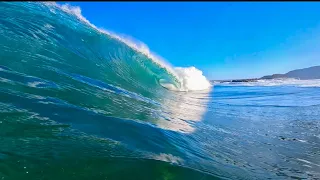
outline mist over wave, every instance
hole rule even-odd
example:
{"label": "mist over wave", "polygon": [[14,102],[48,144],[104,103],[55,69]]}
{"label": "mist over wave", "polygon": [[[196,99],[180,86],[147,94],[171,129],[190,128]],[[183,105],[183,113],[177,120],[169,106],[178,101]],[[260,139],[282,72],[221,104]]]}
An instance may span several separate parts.
{"label": "mist over wave", "polygon": [[202,71],[194,67],[173,67],[163,58],[151,51],[150,50],[147,45],[140,41],[126,35],[121,35],[102,28],[98,28],[83,16],[81,12],[81,8],[77,6],[72,6],[68,4],[64,4],[60,5],[54,2],[45,3],[45,4],[51,6],[59,8],[65,12],[75,16],[81,21],[87,24],[99,32],[107,35],[124,43],[131,48],[138,52],[143,54],[149,58],[158,65],[165,69],[176,78],[180,85],[181,86],[177,87],[170,83],[159,83],[168,89],[178,91],[192,91],[203,90],[208,89],[211,85],[210,83],[203,74]]}

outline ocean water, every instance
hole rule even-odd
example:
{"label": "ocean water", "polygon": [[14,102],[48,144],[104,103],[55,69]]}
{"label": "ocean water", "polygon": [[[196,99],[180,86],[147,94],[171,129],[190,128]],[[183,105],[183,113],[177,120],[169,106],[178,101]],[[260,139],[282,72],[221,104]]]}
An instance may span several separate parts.
{"label": "ocean water", "polygon": [[36,3],[0,2],[0,180],[85,179],[200,179],[320,179],[320,80],[274,80],[251,83],[210,83],[196,67],[174,67],[151,51],[141,42],[96,27],[83,17],[79,8],[51,3]]}

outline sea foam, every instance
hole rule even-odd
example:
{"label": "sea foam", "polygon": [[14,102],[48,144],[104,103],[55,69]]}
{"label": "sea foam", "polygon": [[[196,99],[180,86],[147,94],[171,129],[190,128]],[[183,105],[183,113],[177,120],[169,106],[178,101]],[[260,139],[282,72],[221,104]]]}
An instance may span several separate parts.
{"label": "sea foam", "polygon": [[292,78],[281,78],[277,79],[264,80],[262,79],[255,82],[234,82],[228,83],[230,82],[225,83],[221,83],[224,85],[235,86],[240,86],[238,85],[245,86],[286,86],[305,87],[320,87],[320,79],[305,80],[301,80]]}

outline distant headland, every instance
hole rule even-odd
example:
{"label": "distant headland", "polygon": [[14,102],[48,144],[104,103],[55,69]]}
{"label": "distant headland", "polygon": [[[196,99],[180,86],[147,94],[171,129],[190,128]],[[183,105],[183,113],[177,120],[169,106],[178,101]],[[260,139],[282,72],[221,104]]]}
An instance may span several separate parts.
{"label": "distant headland", "polygon": [[314,66],[312,67],[306,68],[293,70],[288,72],[288,73],[283,74],[279,74],[267,75],[260,78],[244,79],[226,80],[211,80],[211,82],[221,82],[219,83],[228,82],[255,82],[258,80],[274,79],[283,78],[291,78],[303,80],[318,79],[320,79],[320,66]]}

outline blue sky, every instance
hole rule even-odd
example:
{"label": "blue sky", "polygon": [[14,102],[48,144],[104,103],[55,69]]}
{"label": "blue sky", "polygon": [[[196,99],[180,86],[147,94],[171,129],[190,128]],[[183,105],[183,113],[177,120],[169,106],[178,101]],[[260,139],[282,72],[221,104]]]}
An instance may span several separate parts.
{"label": "blue sky", "polygon": [[212,2],[205,3],[187,2],[183,3],[173,2],[95,2],[73,2],[68,4],[81,7],[83,16],[96,26],[122,34],[126,34],[147,44],[151,50],[164,58],[174,66],[186,67],[194,66],[203,71],[204,75],[211,79],[228,79],[260,77],[264,75],[276,73],[284,73],[291,70],[320,64],[320,3],[304,2],[253,2]]}

